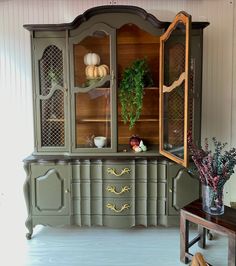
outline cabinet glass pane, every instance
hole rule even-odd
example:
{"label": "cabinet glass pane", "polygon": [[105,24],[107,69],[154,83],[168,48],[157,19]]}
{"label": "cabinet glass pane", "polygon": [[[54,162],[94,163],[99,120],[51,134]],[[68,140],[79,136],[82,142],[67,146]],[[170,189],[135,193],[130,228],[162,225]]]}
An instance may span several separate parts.
{"label": "cabinet glass pane", "polygon": [[[76,93],[75,101],[76,111],[76,148],[100,148],[111,147],[111,105],[110,101],[111,95],[111,90],[109,87],[93,88],[87,92],[80,92]],[[95,137],[101,137],[96,139]]]}
{"label": "cabinet glass pane", "polygon": [[64,98],[63,85],[64,81],[63,72],[63,56],[62,52],[59,48],[54,45],[50,45],[45,49],[42,57],[39,62],[40,92],[40,107],[41,129],[41,146],[47,147],[48,146],[63,147],[65,144],[65,132],[64,109]]}
{"label": "cabinet glass pane", "polygon": [[111,148],[111,84],[110,65],[110,35],[103,31],[94,31],[94,32],[77,43],[73,45],[74,55],[74,87],[76,92],[75,95],[75,136],[76,148],[92,148],[96,149],[101,148]]}
{"label": "cabinet glass pane", "polygon": [[109,74],[110,70],[110,36],[105,33],[106,32],[100,31],[95,31],[92,35],[85,38],[80,42],[73,46],[74,50],[74,87],[88,87],[102,80]]}
{"label": "cabinet glass pane", "polygon": [[165,41],[164,62],[164,86],[166,86],[166,90],[164,92],[164,104],[165,108],[164,113],[163,127],[164,131],[164,150],[168,151],[177,156],[183,159],[184,157],[184,128],[185,124],[184,115],[185,93],[185,79],[181,78],[185,73],[185,56],[186,52],[185,43],[185,25],[178,23],[178,28],[175,28],[169,38]]}

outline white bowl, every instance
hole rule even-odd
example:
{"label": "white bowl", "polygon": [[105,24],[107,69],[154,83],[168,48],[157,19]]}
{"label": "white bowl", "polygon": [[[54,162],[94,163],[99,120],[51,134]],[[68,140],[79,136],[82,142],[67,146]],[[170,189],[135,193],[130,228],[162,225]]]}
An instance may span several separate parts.
{"label": "white bowl", "polygon": [[98,136],[94,138],[94,143],[97,148],[102,148],[106,143],[106,137],[102,136]]}

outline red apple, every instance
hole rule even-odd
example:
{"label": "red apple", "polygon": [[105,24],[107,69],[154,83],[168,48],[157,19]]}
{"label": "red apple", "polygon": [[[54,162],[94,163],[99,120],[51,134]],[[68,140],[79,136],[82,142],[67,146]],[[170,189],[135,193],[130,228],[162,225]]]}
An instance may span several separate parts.
{"label": "red apple", "polygon": [[139,146],[141,140],[139,136],[135,135],[133,135],[132,137],[131,135],[129,142],[131,147],[135,146]]}

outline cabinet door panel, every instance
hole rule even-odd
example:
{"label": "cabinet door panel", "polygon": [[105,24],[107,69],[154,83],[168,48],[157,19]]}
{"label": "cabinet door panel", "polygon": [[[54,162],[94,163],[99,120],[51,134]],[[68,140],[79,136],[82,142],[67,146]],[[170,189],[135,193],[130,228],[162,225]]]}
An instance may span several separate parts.
{"label": "cabinet door panel", "polygon": [[116,53],[115,49],[116,41],[116,33],[114,28],[102,23],[98,23],[83,31],[76,36],[70,38],[71,79],[72,93],[72,117],[73,149],[74,151],[99,153],[97,152],[112,152],[116,151],[116,121],[117,117],[116,112],[115,78],[116,68],[115,64],[116,58]]}
{"label": "cabinet door panel", "polygon": [[[187,144],[187,134],[189,121],[188,117],[189,99],[189,94],[188,90],[189,86],[189,74],[190,48],[189,50],[190,42],[190,26],[191,18],[187,13],[180,12],[164,34],[160,37],[160,153],[176,162],[177,163],[186,166],[188,161]],[[179,42],[179,37],[185,38],[183,43]]]}
{"label": "cabinet door panel", "polygon": [[168,197],[169,201],[169,214],[177,214],[180,209],[181,208],[191,202],[199,198],[199,180],[189,175],[185,168],[183,168],[178,165],[171,165],[168,169],[168,174],[169,178],[168,185],[169,193]]}
{"label": "cabinet door panel", "polygon": [[32,188],[32,199],[33,215],[69,215],[70,209],[70,177],[69,168],[65,166],[54,166],[32,165],[32,178],[31,182]]}
{"label": "cabinet door panel", "polygon": [[34,47],[35,45],[35,85],[36,87],[35,104],[37,112],[36,123],[35,125],[36,129],[36,145],[38,151],[63,151],[67,150],[67,107],[66,109],[67,101],[67,83],[65,49],[65,39],[61,38],[43,38],[35,40]]}

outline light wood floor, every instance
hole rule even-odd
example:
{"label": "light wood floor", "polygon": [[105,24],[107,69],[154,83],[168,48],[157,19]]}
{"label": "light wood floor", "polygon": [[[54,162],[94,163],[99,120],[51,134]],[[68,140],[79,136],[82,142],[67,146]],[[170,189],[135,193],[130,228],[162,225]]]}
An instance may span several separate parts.
{"label": "light wood floor", "polygon": [[[185,265],[179,262],[179,232],[178,228],[156,228],[142,229],[118,230],[103,228],[80,228],[76,227],[56,228],[42,228],[39,226],[35,231],[34,237],[29,242],[25,239],[22,231],[22,236],[15,232],[14,236],[8,235],[5,242],[2,242],[1,249],[1,261],[0,265],[5,266],[11,265],[22,266],[72,266],[76,265],[85,266],[155,266],[166,266]],[[208,242],[208,248],[202,252],[213,266],[227,266],[227,240],[223,237],[215,236],[215,240]],[[200,249],[194,247],[193,253]]]}
{"label": "light wood floor", "polygon": [[[83,228],[75,227],[53,228],[38,226],[34,229],[33,238],[28,241],[25,237],[26,230],[24,224],[26,214],[24,202],[20,199],[8,204],[0,204],[0,211],[1,215],[0,224],[0,266],[7,266],[91,266],[170,266],[183,265],[179,260],[179,228],[138,228],[126,230],[119,230],[104,228]],[[191,252],[201,251],[213,266],[227,266],[227,240],[225,237],[214,235],[214,240],[207,242],[207,249],[203,251],[196,246],[191,249]],[[194,232],[192,230],[192,238]]]}

